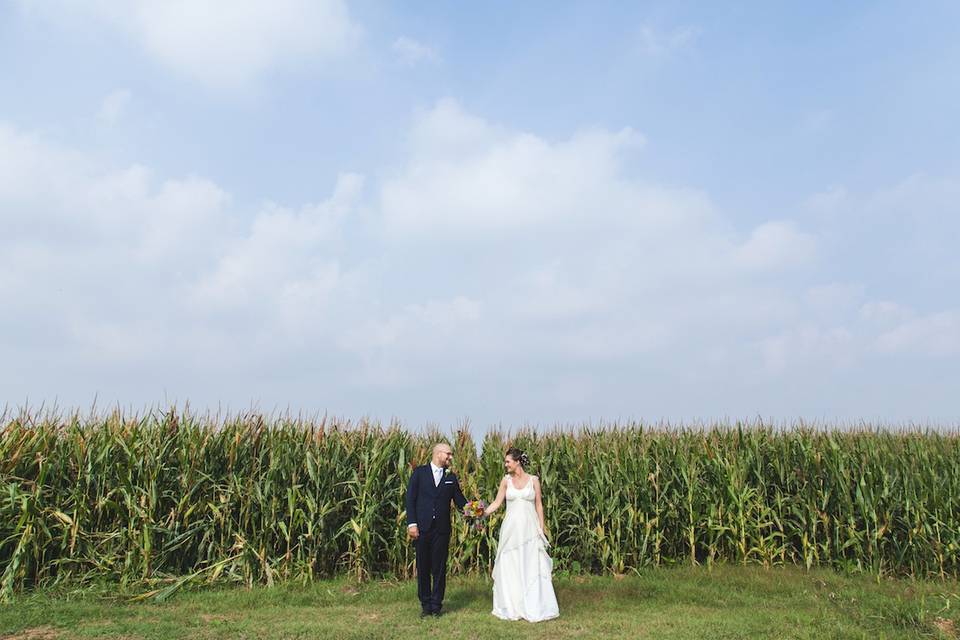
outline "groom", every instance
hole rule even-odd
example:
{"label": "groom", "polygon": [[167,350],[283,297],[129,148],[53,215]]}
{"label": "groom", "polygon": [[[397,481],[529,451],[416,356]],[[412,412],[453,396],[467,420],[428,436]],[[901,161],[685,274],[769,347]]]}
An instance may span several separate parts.
{"label": "groom", "polygon": [[415,468],[409,482],[406,497],[406,510],[409,536],[416,543],[416,566],[418,577],[418,596],[422,606],[421,618],[431,615],[440,616],[445,587],[446,566],[451,529],[450,518],[450,507],[451,499],[461,511],[467,503],[455,475],[448,471],[453,455],[451,447],[443,442],[433,446],[431,463]]}

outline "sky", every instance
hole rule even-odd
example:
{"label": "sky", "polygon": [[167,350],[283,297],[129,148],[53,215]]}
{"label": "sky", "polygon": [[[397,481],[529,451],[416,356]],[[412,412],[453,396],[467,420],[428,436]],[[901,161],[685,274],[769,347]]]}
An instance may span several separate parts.
{"label": "sky", "polygon": [[475,428],[645,421],[737,420],[957,424],[960,419],[960,101],[960,4],[944,2],[453,2],[411,3],[311,0],[0,0],[0,405],[11,407],[165,407],[318,414],[444,428],[468,421]]}

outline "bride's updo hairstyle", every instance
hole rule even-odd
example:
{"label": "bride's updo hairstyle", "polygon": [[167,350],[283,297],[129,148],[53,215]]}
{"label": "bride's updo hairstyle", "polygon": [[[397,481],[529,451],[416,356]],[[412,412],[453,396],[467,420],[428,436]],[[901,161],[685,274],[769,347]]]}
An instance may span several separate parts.
{"label": "bride's updo hairstyle", "polygon": [[515,461],[519,462],[522,467],[526,470],[529,466],[530,462],[529,458],[525,452],[515,447],[511,447],[513,448],[508,449],[506,453],[508,455]]}

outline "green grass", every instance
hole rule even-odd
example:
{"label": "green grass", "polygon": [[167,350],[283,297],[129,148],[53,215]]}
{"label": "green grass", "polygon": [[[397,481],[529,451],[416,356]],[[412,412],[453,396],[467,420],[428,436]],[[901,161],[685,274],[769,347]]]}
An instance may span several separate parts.
{"label": "green grass", "polygon": [[960,583],[953,581],[919,581],[843,575],[825,570],[719,566],[710,571],[704,568],[649,569],[638,575],[618,577],[558,577],[554,580],[561,611],[561,618],[537,624],[499,621],[490,614],[492,582],[483,576],[455,577],[449,581],[445,606],[449,613],[439,619],[420,620],[414,581],[353,583],[345,578],[302,586],[286,584],[271,588],[216,588],[181,592],[164,602],[132,601],[113,585],[73,592],[63,588],[18,595],[11,603],[0,606],[0,638],[33,639],[76,638],[386,638],[391,637],[500,638],[520,632],[524,638],[614,637],[671,639],[678,638],[953,638],[955,624],[960,628]]}

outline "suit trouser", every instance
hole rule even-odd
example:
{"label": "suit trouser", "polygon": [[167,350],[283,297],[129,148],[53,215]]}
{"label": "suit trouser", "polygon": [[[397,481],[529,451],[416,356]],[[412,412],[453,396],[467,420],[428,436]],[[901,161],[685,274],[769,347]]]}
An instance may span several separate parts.
{"label": "suit trouser", "polygon": [[429,531],[420,533],[416,541],[416,566],[418,577],[418,597],[424,610],[432,612],[441,610],[445,589],[446,567],[450,536],[449,532],[439,533],[436,527],[432,527]]}

